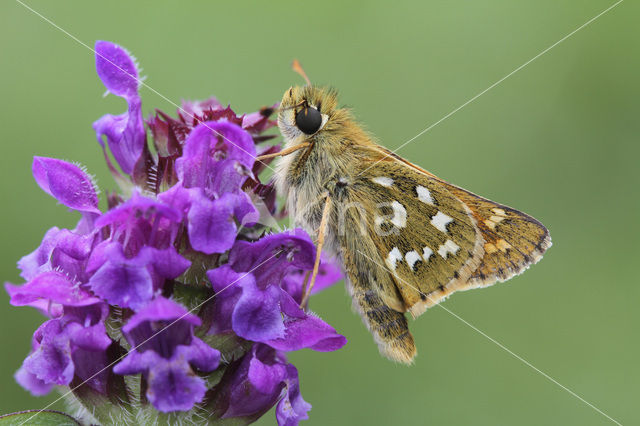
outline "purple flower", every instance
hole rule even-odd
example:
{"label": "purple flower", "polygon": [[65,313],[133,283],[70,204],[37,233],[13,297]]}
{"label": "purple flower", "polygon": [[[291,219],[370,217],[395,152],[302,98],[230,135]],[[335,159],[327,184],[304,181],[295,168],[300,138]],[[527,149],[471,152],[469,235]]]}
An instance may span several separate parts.
{"label": "purple flower", "polygon": [[[214,326],[210,332],[215,333],[231,329],[238,335],[248,340],[265,343],[277,349],[288,351],[309,348],[320,351],[334,351],[346,344],[346,339],[318,317],[304,312],[290,294],[285,291],[281,285],[285,276],[291,271],[297,269],[310,270],[314,265],[314,247],[307,234],[301,229],[287,232],[266,236],[255,242],[238,241],[230,252],[228,264],[209,271],[207,275],[220,299],[214,312]],[[301,291],[302,282],[299,287],[294,291]]]}
{"label": "purple flower", "polygon": [[231,248],[236,238],[237,227],[234,218],[246,225],[257,221],[257,211],[247,194],[241,191],[241,186],[248,177],[255,158],[255,149],[251,136],[237,125],[227,122],[215,122],[209,121],[196,126],[186,139],[183,154],[176,162],[176,172],[180,183],[160,198],[187,213],[190,243],[193,248],[207,254],[222,253]]}
{"label": "purple flower", "polygon": [[17,374],[22,384],[35,394],[41,394],[50,385],[65,385],[70,383],[75,374],[82,380],[88,380],[87,384],[96,390],[105,393],[108,371],[100,371],[107,363],[105,350],[112,343],[106,333],[104,321],[108,313],[107,305],[71,281],[61,272],[52,271],[43,273],[21,287],[6,285],[11,298],[11,304],[15,306],[27,305],[41,307],[38,302],[44,302],[55,308],[49,309],[49,314],[54,318],[43,323],[34,334],[32,342],[32,352],[25,360],[21,369]]}
{"label": "purple flower", "polygon": [[251,136],[240,127],[231,123],[222,121],[218,122],[208,121],[199,125],[192,130],[185,143],[182,157],[176,161],[177,174],[185,188],[202,188],[207,196],[217,197],[226,192],[233,192],[239,189],[248,176],[255,160],[256,152]]}
{"label": "purple flower", "polygon": [[128,111],[118,116],[108,114],[96,121],[93,125],[98,141],[104,149],[102,137],[106,137],[109,148],[124,173],[131,174],[137,161],[141,157],[146,139],[141,108],[141,100],[138,93],[139,80],[137,67],[134,58],[122,47],[106,41],[99,41],[95,43],[97,73],[109,92],[126,100],[128,105]]}
{"label": "purple flower", "polygon": [[280,400],[276,409],[276,415],[279,425],[296,425],[299,420],[308,419],[307,413],[312,406],[302,399],[299,389],[298,374],[297,369],[292,365],[287,363],[283,354],[266,345],[256,344],[244,358],[232,377],[230,387],[231,391],[226,402],[227,406],[223,418],[236,417],[245,417],[263,413]]}
{"label": "purple flower", "polygon": [[194,374],[194,370],[208,372],[217,369],[221,353],[194,336],[192,327],[200,325],[201,321],[196,315],[190,313],[182,306],[168,299],[158,297],[132,317],[122,330],[132,348],[125,358],[114,367],[114,373],[125,375],[142,373],[147,381],[146,395],[155,408],[163,412],[190,409],[204,397],[206,387],[203,379]]}
{"label": "purple flower", "polygon": [[91,289],[98,295],[112,304],[136,309],[141,307],[151,300],[155,292],[161,289],[165,280],[177,278],[189,267],[190,262],[179,254],[173,245],[182,216],[179,211],[158,201],[135,194],[131,199],[100,217],[94,225],[98,228],[108,227],[110,234],[109,238],[99,244],[94,248],[87,266],[87,271],[93,274],[88,282]]}
{"label": "purple flower", "polygon": [[297,369],[291,364],[287,364],[286,392],[276,407],[276,418],[280,426],[293,426],[297,425],[299,421],[308,419],[307,413],[311,408],[311,404],[307,403],[301,396]]}

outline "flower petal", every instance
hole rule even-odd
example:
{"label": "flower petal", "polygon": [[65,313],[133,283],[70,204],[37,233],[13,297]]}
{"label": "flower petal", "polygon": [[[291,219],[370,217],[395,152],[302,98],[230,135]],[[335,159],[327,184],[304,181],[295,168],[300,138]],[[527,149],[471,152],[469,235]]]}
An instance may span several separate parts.
{"label": "flower petal", "polygon": [[138,70],[133,57],[122,47],[110,42],[104,41],[98,41],[95,43],[96,61],[96,70],[103,83],[110,92],[118,96],[125,97],[137,95],[139,85],[138,74]]}
{"label": "flower petal", "polygon": [[85,306],[94,304],[99,302],[100,300],[81,288],[76,284],[69,280],[63,273],[56,271],[49,271],[41,274],[32,280],[19,287],[12,287],[9,291],[11,298],[11,304],[15,306],[21,306],[30,305],[39,300],[46,300],[66,306]]}
{"label": "flower petal", "polygon": [[39,186],[47,193],[55,198],[62,204],[75,210],[87,212],[100,213],[98,209],[98,198],[96,190],[90,177],[78,166],[61,160],[35,156],[32,167],[34,177]]}
{"label": "flower petal", "polygon": [[281,289],[281,305],[285,318],[284,322],[285,332],[283,337],[263,342],[274,348],[283,351],[293,351],[305,348],[309,348],[318,351],[325,352],[337,350],[344,346],[347,342],[346,338],[336,332],[334,328],[315,315],[306,313],[300,309],[296,301],[287,293]]}
{"label": "flower petal", "polygon": [[288,375],[287,384],[287,391],[278,404],[276,410],[276,417],[279,426],[297,426],[300,420],[306,420],[309,418],[307,413],[311,410],[311,405],[304,400],[301,395],[299,386],[298,371],[291,363],[286,366]]}
{"label": "flower petal", "polygon": [[285,330],[279,306],[279,295],[282,290],[276,286],[269,286],[263,290],[259,288],[254,282],[247,282],[242,288],[242,294],[239,299],[232,315],[232,321],[233,329],[237,335],[246,339],[261,342],[284,337]]}
{"label": "flower petal", "polygon": [[307,233],[300,229],[265,236],[256,242],[237,241],[229,255],[229,263],[235,271],[252,271],[258,282],[258,286],[263,288],[269,285],[279,285],[286,274],[292,270],[297,269],[311,270],[313,266],[315,257],[315,248]]}
{"label": "flower petal", "polygon": [[185,188],[202,188],[208,196],[218,196],[226,192],[232,192],[239,189],[242,184],[250,174],[256,156],[254,143],[250,135],[239,126],[225,121],[207,121],[196,126],[186,139],[182,157],[176,161],[176,170],[178,177]]}
{"label": "flower petal", "polygon": [[53,383],[46,383],[38,378],[35,374],[31,373],[24,368],[24,366],[21,366],[14,376],[15,380],[24,388],[29,391],[32,395],[37,396],[41,396],[46,394],[50,392],[54,385]]}
{"label": "flower petal", "polygon": [[34,374],[37,378],[45,383],[63,385],[70,383],[73,377],[74,371],[74,365],[71,358],[71,347],[69,337],[65,332],[60,320],[54,319],[46,322],[41,325],[34,335],[35,339],[40,340],[40,344],[35,351],[30,354],[24,361],[23,366],[29,373]]}
{"label": "flower petal", "polygon": [[[335,261],[329,259],[323,255],[321,261],[315,283],[313,288],[311,294],[315,294],[333,285],[342,280],[344,276],[340,268]],[[302,289],[307,271],[298,269],[291,272],[284,277],[282,282],[282,286],[299,304],[301,301],[302,293]]]}
{"label": "flower petal", "polygon": [[195,326],[199,326],[202,322],[197,316],[190,312],[183,306],[178,303],[163,297],[158,297],[136,313],[123,328],[123,333],[128,333],[143,323],[146,322],[169,321],[177,319]]}
{"label": "flower petal", "polygon": [[240,365],[233,373],[231,380],[227,408],[222,417],[223,418],[260,415],[266,412],[276,403],[285,385],[286,373],[286,366],[278,357],[275,350],[265,345],[255,344],[249,353],[244,356]]}
{"label": "flower petal", "polygon": [[232,217],[234,207],[229,198],[233,194],[225,194],[221,199],[212,201],[202,195],[198,190],[193,192],[192,204],[188,214],[189,225],[188,230],[189,236],[189,240],[193,248],[207,254],[222,253],[231,248],[235,240],[237,229]]}
{"label": "flower petal", "polygon": [[101,80],[110,92],[126,99],[128,106],[127,112],[118,116],[106,115],[92,124],[98,141],[103,147],[102,136],[106,136],[110,150],[123,171],[128,174],[132,174],[135,164],[141,156],[146,139],[146,133],[144,129],[140,98],[138,94],[139,81],[137,68],[133,59],[125,49],[112,43],[99,41],[96,44],[96,70]]}
{"label": "flower petal", "polygon": [[145,267],[133,264],[124,260],[121,258],[113,258],[104,263],[90,279],[88,284],[97,295],[105,299],[111,304],[134,309],[138,309],[145,305],[153,296],[153,281],[149,272]]}
{"label": "flower petal", "polygon": [[208,334],[217,334],[233,330],[231,320],[234,309],[241,294],[242,288],[249,283],[256,283],[252,274],[243,272],[239,273],[235,272],[228,265],[224,265],[207,272],[207,276],[216,294],[216,301],[213,305],[209,315],[211,315],[211,327]]}
{"label": "flower petal", "polygon": [[177,364],[164,361],[165,362],[158,362],[148,373],[148,387],[146,396],[156,409],[162,412],[183,411],[190,410],[194,405],[202,400],[207,389],[202,378],[199,377],[192,372],[188,364]]}

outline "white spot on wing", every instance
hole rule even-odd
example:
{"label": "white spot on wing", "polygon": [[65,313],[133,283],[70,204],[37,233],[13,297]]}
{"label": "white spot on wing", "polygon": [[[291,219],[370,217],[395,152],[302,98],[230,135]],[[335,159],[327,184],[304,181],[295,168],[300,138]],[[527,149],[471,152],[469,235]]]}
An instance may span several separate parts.
{"label": "white spot on wing", "polygon": [[427,204],[433,205],[434,201],[429,190],[425,187],[420,185],[415,188],[419,200]]}
{"label": "white spot on wing", "polygon": [[393,207],[394,217],[390,220],[396,227],[401,228],[406,227],[406,221],[407,215],[406,210],[402,204],[394,200],[391,204],[392,209]]}
{"label": "white spot on wing", "polygon": [[380,185],[387,187],[391,187],[393,184],[393,179],[388,177],[375,177],[377,178],[373,178],[372,181]]}
{"label": "white spot on wing", "polygon": [[387,265],[391,270],[395,272],[396,266],[397,261],[402,261],[403,257],[401,252],[400,251],[397,247],[394,247],[389,253],[385,261]]}
{"label": "white spot on wing", "polygon": [[490,220],[496,223],[496,224],[500,222],[506,218],[503,216],[495,216],[495,215],[490,217]]}
{"label": "white spot on wing", "polygon": [[438,250],[438,254],[445,259],[448,255],[450,253],[454,255],[457,253],[460,248],[460,247],[451,240],[446,240],[445,244],[441,245]]}
{"label": "white spot on wing", "polygon": [[426,246],[423,248],[423,252],[422,256],[425,262],[428,261],[428,260],[433,253],[433,250],[430,248]]}
{"label": "white spot on wing", "polygon": [[417,262],[421,260],[421,258],[420,254],[416,251],[410,251],[405,254],[405,259],[410,268],[413,270],[414,266]]}
{"label": "white spot on wing", "polygon": [[432,225],[437,229],[444,233],[447,233],[447,225],[453,221],[453,219],[449,216],[439,211],[438,211],[436,215],[432,217],[431,222]]}

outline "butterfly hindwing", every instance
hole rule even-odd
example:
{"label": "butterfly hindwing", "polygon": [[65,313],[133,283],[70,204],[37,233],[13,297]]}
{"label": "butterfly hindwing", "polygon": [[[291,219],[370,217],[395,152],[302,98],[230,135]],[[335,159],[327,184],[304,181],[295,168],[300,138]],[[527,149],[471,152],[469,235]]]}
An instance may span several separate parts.
{"label": "butterfly hindwing", "polygon": [[449,191],[454,194],[468,206],[475,218],[484,240],[485,254],[481,264],[469,280],[469,284],[475,286],[487,286],[499,281],[504,281],[522,272],[529,266],[539,261],[544,253],[551,245],[550,233],[539,221],[524,213],[504,205],[499,204],[474,194],[468,191],[445,182],[443,183]]}

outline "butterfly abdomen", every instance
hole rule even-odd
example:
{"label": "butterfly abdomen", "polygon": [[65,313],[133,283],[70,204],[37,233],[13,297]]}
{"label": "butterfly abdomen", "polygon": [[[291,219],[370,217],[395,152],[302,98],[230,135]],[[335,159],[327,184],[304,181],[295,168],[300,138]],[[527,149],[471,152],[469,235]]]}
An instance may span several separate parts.
{"label": "butterfly abdomen", "polygon": [[409,331],[407,320],[404,314],[389,307],[381,297],[379,291],[375,287],[375,283],[371,282],[371,275],[361,271],[347,271],[347,287],[351,294],[353,302],[353,309],[360,314],[364,323],[372,334],[382,355],[399,362],[408,363],[412,362],[417,352],[413,337]]}

